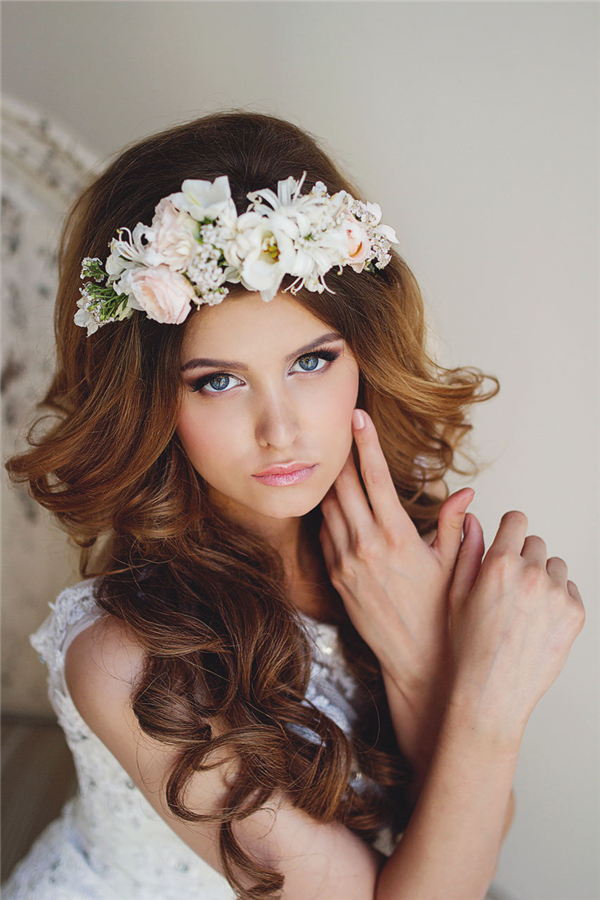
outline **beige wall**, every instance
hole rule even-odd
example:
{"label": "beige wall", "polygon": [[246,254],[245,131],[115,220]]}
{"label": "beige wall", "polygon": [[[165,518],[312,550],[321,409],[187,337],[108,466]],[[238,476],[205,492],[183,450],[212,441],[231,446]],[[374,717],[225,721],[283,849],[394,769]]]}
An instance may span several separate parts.
{"label": "beige wall", "polygon": [[494,464],[473,483],[477,493],[472,509],[480,516],[489,545],[504,511],[515,507],[528,513],[531,531],[546,539],[549,554],[564,557],[584,599],[588,618],[559,679],[536,708],[526,732],[516,779],[517,817],[503,852],[496,883],[518,900],[592,900],[599,895],[596,866],[598,838],[597,395],[597,4],[587,3],[401,3],[5,2],[2,8],[3,90],[38,107],[103,157],[149,132],[218,108],[241,106],[284,115],[320,136],[397,230],[402,252],[420,282],[442,342],[442,363],[476,365],[500,378],[501,395],[474,413],[475,439],[481,455]]}

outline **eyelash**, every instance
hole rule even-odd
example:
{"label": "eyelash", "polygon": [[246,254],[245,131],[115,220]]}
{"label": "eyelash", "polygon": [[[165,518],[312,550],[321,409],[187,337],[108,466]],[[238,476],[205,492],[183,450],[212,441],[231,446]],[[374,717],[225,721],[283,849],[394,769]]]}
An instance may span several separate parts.
{"label": "eyelash", "polygon": [[[220,376],[225,376],[231,378],[238,377],[226,372],[215,372],[199,378],[190,385],[192,392],[197,392],[202,393],[204,386],[212,380]],[[322,349],[308,354],[303,354],[296,359],[294,365],[301,359],[313,357],[331,362],[335,361],[340,355],[340,351]],[[214,395],[227,393],[229,389],[224,390],[204,392],[208,394]],[[330,366],[317,370],[312,370],[315,372],[321,372],[326,370]],[[305,374],[311,374],[311,371],[305,371]]]}

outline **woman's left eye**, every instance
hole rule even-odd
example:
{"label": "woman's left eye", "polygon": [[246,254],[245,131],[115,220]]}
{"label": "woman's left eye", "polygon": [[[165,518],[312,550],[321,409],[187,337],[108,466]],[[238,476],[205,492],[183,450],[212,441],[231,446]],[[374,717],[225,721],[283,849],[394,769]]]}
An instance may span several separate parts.
{"label": "woman's left eye", "polygon": [[[203,376],[195,381],[190,386],[192,391],[204,394],[209,394],[213,395],[226,393],[228,385],[223,384],[224,379],[230,380],[237,377],[225,372],[218,372]],[[317,364],[320,359],[330,363],[340,356],[340,351],[326,350],[303,355],[297,359],[295,365],[301,364],[305,361],[314,361],[315,364],[310,364],[305,367],[303,365],[301,371],[306,373],[322,371],[326,367],[317,368]],[[213,382],[220,384],[221,390],[220,388],[209,390],[206,388]]]}
{"label": "woman's left eye", "polygon": [[[318,353],[304,354],[295,362],[300,363],[304,360],[312,360],[316,362],[320,359],[331,362],[339,356],[339,353],[334,351],[322,351]],[[302,370],[308,372],[317,371],[316,365],[312,365]]]}

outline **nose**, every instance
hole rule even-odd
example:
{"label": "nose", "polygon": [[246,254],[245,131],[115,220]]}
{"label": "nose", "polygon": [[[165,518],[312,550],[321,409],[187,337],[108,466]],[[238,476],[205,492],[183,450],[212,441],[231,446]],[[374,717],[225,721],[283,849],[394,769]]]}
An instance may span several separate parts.
{"label": "nose", "polygon": [[293,446],[300,429],[300,425],[296,409],[285,394],[281,393],[272,393],[267,397],[262,397],[256,423],[256,439],[260,446],[270,446],[281,451]]}

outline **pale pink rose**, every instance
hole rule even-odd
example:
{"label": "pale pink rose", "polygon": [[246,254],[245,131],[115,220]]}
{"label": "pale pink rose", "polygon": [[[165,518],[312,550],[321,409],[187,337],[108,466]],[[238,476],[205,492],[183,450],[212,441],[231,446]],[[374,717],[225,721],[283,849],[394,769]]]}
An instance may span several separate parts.
{"label": "pale pink rose", "polygon": [[120,284],[129,294],[129,305],[146,312],[149,317],[161,323],[180,324],[185,320],[191,309],[191,303],[196,297],[193,287],[183,275],[173,272],[165,265],[153,267],[141,267],[130,269],[122,278]]}
{"label": "pale pink rose", "polygon": [[358,272],[362,271],[365,263],[371,254],[372,249],[370,240],[364,227],[352,216],[348,216],[345,225],[349,243],[349,248],[348,257],[346,263],[351,265]]}
{"label": "pale pink rose", "polygon": [[198,248],[198,242],[196,236],[198,225],[186,212],[179,211],[168,198],[163,198],[157,205],[151,228],[147,233],[153,247],[162,257],[166,265],[178,272],[183,272],[188,266]]}

